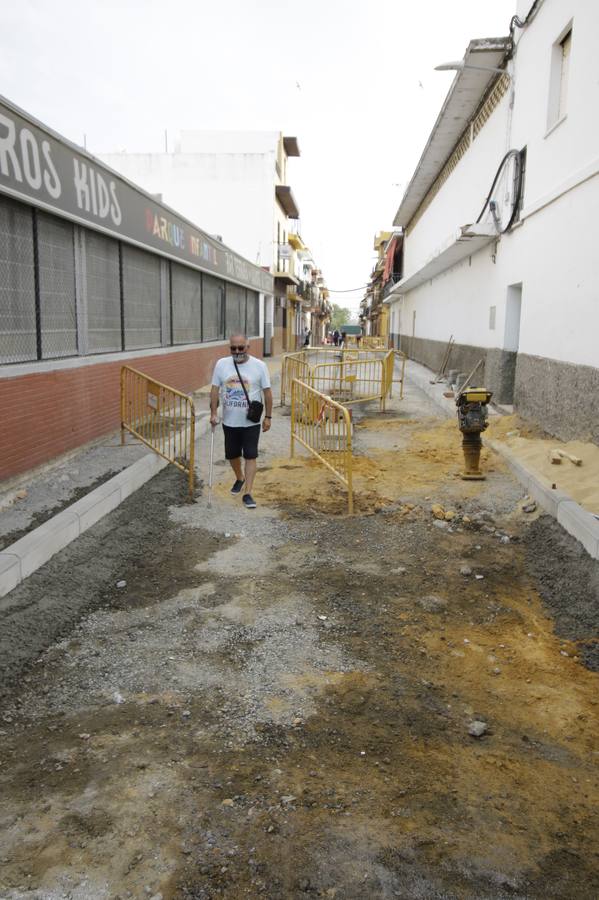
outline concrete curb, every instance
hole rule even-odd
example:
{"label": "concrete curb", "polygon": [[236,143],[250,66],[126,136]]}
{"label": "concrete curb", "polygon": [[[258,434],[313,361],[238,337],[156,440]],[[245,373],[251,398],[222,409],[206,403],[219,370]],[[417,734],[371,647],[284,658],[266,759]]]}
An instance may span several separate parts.
{"label": "concrete curb", "polygon": [[580,542],[592,558],[599,559],[599,520],[573,500],[565,492],[551,488],[550,483],[545,481],[536,473],[524,466],[522,462],[515,458],[510,449],[491,439],[483,438],[484,445],[489,447],[504,459],[508,466],[530,495],[545,512],[554,517],[563,528]]}
{"label": "concrete curb", "polygon": [[[592,558],[599,559],[599,520],[573,500],[570,496],[562,491],[552,489],[550,483],[545,481],[535,472],[527,468],[521,461],[517,459],[511,450],[498,442],[483,436],[483,443],[504,459],[510,469],[530,495],[545,512],[554,517],[565,530],[579,541]],[[408,362],[406,377],[430,397],[445,415],[453,417],[455,413],[455,402],[442,396],[447,386],[430,384],[430,377],[433,373],[418,364]]]}
{"label": "concrete curb", "polygon": [[448,390],[447,385],[443,384],[430,384],[432,372],[421,365],[408,360],[406,367],[406,380],[410,380],[414,384],[428,396],[448,418],[456,416],[455,400],[443,397],[444,392]]}
{"label": "concrete curb", "polygon": [[[8,547],[0,553],[0,597],[4,597],[26,578],[47,562],[52,557],[117,507],[128,497],[168,465],[167,461],[152,452],[148,454]],[[200,413],[196,420],[196,443],[209,429],[209,413]]]}

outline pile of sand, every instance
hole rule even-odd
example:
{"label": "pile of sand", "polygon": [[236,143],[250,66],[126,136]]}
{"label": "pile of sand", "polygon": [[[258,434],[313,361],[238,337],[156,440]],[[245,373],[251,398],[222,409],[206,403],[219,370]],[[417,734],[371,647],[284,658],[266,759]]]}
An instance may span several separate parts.
{"label": "pile of sand", "polygon": [[[557,489],[566,493],[591,513],[599,514],[599,447],[592,443],[578,441],[562,442],[557,439],[545,436],[535,428],[524,423],[516,416],[509,416],[492,423],[488,432],[490,437],[506,444],[517,458],[528,468],[538,474],[543,482],[549,486],[555,484]],[[550,455],[553,449],[558,449],[582,459],[582,465],[578,467],[565,458],[558,466],[551,463]]]}

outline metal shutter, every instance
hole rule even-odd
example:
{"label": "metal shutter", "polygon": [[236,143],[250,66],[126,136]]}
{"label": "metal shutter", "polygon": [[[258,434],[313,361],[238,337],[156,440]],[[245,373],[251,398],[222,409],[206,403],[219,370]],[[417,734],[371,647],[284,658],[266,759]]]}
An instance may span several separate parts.
{"label": "metal shutter", "polygon": [[37,359],[34,253],[32,217],[31,208],[0,196],[0,363],[11,363]]}
{"label": "metal shutter", "polygon": [[85,236],[86,281],[88,314],[88,345],[90,353],[117,351],[122,350],[121,323],[121,297],[118,241],[87,230]]}
{"label": "metal shutter", "polygon": [[254,337],[259,335],[259,294],[253,291],[247,290],[247,323],[246,328],[248,337]]}
{"label": "metal shutter", "polygon": [[161,343],[160,268],[160,259],[142,250],[122,244],[122,269],[125,329],[125,349],[137,349],[159,347]]}
{"label": "metal shutter", "polygon": [[74,229],[72,224],[40,212],[37,216],[37,238],[39,269],[40,309],[42,359],[77,355],[77,324],[75,282]]}
{"label": "metal shutter", "polygon": [[223,305],[224,283],[218,279],[208,275],[202,275],[202,281],[203,285],[202,308],[203,334],[203,341],[211,341],[224,339],[223,317]]}
{"label": "metal shutter", "polygon": [[226,304],[225,325],[227,337],[240,333],[244,334],[246,330],[246,289],[237,285],[226,283]]}
{"label": "metal shutter", "polygon": [[172,263],[171,268],[172,313],[173,343],[180,344],[198,342],[202,341],[202,278],[201,273],[180,265]]}

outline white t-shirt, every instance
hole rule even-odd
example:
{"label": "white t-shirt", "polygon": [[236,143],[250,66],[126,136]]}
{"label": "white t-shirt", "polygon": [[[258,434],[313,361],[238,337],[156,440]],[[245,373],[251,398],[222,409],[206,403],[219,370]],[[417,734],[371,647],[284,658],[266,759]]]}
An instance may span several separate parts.
{"label": "white t-shirt", "polygon": [[[231,357],[224,357],[217,361],[212,378],[212,385],[220,387],[221,399],[223,411],[223,424],[232,427],[250,427],[257,424],[247,419],[248,404]],[[268,368],[264,362],[250,355],[245,363],[238,363],[239,371],[243,379],[250,401],[261,400],[263,389],[271,387]]]}

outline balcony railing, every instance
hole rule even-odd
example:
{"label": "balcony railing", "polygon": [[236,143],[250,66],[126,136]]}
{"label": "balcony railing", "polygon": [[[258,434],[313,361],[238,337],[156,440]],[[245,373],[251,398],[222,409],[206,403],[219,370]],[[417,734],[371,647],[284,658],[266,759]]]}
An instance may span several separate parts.
{"label": "balcony railing", "polygon": [[277,279],[284,281],[292,285],[297,285],[299,281],[298,276],[295,271],[295,263],[293,255],[290,257],[277,254],[277,259],[273,276]]}
{"label": "balcony railing", "polygon": [[387,281],[384,286],[383,291],[383,297],[387,297],[395,285],[402,279],[403,275],[402,273],[392,273]]}

